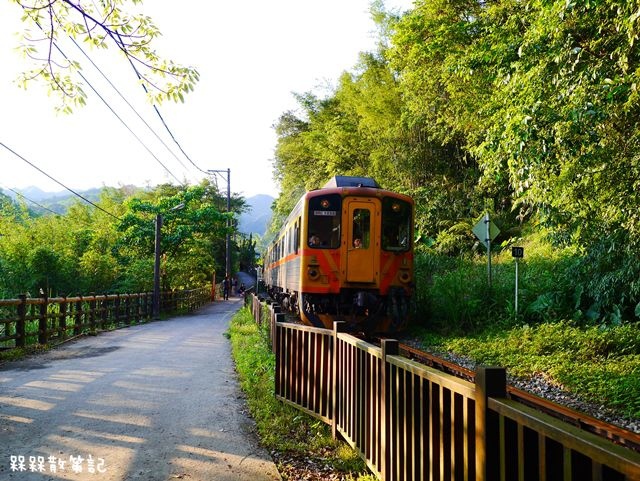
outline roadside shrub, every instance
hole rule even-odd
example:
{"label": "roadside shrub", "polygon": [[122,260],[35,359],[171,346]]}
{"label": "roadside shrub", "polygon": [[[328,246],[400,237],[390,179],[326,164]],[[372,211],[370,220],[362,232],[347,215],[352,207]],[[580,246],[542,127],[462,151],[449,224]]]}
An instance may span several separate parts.
{"label": "roadside shrub", "polygon": [[[523,238],[511,239],[498,246],[492,257],[492,283],[489,289],[487,274],[487,260],[485,255],[471,254],[467,257],[451,257],[438,254],[436,250],[424,247],[417,249],[415,259],[417,286],[415,298],[417,307],[417,321],[419,325],[446,332],[479,332],[486,329],[505,329],[524,324],[535,324],[565,318],[579,320],[587,324],[598,320],[598,314],[588,310],[581,310],[581,290],[571,272],[579,258],[572,250],[553,247],[541,231]],[[515,308],[515,264],[510,248],[513,244],[525,247],[525,257],[519,264],[518,313]]]}

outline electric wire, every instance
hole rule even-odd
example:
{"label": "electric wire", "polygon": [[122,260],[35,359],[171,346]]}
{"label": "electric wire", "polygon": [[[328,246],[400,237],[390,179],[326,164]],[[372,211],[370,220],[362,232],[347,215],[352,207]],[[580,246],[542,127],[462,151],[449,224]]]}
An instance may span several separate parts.
{"label": "electric wire", "polygon": [[[176,145],[185,157],[197,170],[206,175],[210,174],[197,165],[184,150],[165,121],[159,110],[154,103],[153,107],[160,120]],[[141,81],[141,85],[146,94],[148,95],[148,90],[146,86],[142,81],[142,77],[139,72],[137,68],[131,59],[132,58],[126,57],[129,62],[139,81]],[[122,42],[122,40],[119,34],[117,35]]]}
{"label": "electric wire", "polygon": [[35,205],[57,216],[60,216],[60,214],[39,203],[38,202],[31,199],[20,192],[9,187],[4,185],[0,184],[0,187],[4,189],[8,190],[12,192],[18,196]]}
{"label": "electric wire", "polygon": [[[185,183],[180,181],[173,173],[150,149],[119,115],[115,111],[112,106],[108,103],[81,72],[77,72],[80,78],[82,78],[98,97],[113,114],[134,137],[145,149],[163,168],[169,174],[181,185],[185,186]],[[65,54],[55,41],[50,42],[60,54],[64,57],[67,62],[72,63],[68,56]],[[36,24],[44,33],[44,30],[38,21]]]}
{"label": "electric wire", "polygon": [[[134,137],[156,161],[162,166],[164,170],[172,176],[180,185],[184,185],[172,171],[161,161],[130,127],[117,113],[113,108],[92,85],[80,71],[78,74],[87,84],[113,114]],[[54,44],[57,50],[69,61],[68,57],[64,54],[58,46]]]}
{"label": "electric wire", "polygon": [[32,167],[40,172],[47,177],[73,194],[99,210],[112,217],[117,220],[122,221],[121,218],[106,210],[62,183],[40,168],[36,165],[25,158],[16,152],[1,141],[0,142],[0,146],[4,147],[8,151]]}
{"label": "electric wire", "polygon": [[[128,106],[169,152],[180,164],[186,171],[187,167],[180,159],[170,148],[153,128],[146,121],[136,109],[125,97],[121,92],[79,44],[71,37],[69,37],[73,43],[93,66],[101,75]],[[172,133],[168,128],[161,116],[160,117],[161,121],[182,152],[185,153],[176,141]],[[154,104],[154,108],[159,116],[159,113]],[[198,168],[192,161],[191,163],[197,168]],[[146,87],[143,86],[146,93]],[[185,154],[187,158],[189,157]]]}

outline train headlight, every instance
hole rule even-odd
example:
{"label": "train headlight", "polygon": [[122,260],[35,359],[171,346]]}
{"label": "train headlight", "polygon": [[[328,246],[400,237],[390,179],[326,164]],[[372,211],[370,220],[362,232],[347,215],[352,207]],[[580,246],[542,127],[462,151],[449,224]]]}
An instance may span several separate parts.
{"label": "train headlight", "polygon": [[320,270],[315,267],[309,267],[307,273],[308,273],[308,277],[312,280],[316,280],[318,279],[320,275]]}
{"label": "train headlight", "polygon": [[410,274],[408,271],[404,271],[404,270],[399,273],[399,279],[401,283],[405,283],[406,284],[410,282],[411,278]]}

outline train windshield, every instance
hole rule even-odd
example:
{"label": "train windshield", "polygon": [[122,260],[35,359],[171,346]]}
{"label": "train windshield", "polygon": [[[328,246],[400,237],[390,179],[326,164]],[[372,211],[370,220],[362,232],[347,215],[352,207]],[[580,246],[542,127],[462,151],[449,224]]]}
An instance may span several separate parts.
{"label": "train windshield", "polygon": [[412,211],[410,203],[395,198],[387,197],[382,200],[382,249],[389,251],[408,251],[411,246],[411,227]]}
{"label": "train windshield", "polygon": [[309,199],[308,226],[308,246],[314,248],[336,248],[340,247],[340,235],[341,199],[340,195],[334,194],[320,196]]}

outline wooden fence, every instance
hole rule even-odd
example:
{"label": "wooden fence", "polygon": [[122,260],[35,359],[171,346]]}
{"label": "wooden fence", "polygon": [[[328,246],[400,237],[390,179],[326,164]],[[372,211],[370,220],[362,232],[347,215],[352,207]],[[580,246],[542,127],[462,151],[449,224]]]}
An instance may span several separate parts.
{"label": "wooden fence", "polygon": [[[100,330],[112,329],[148,321],[152,318],[152,293],[138,293],[51,298],[29,298],[23,295],[16,299],[0,300],[0,346],[7,348],[16,347],[24,347],[31,344],[46,344],[60,341],[89,332],[94,333]],[[207,288],[201,289],[161,292],[160,312],[166,314],[171,313],[190,312],[209,302],[211,297],[211,290]]]}
{"label": "wooden fence", "polygon": [[640,455],[507,398],[505,369],[491,367],[479,368],[473,384],[398,355],[398,342],[387,340],[377,347],[340,331],[341,323],[332,331],[283,322],[285,317],[275,305],[266,313],[254,295],[251,308],[257,322],[269,322],[276,362],[276,397],[330,424],[335,435],[339,434],[359,452],[371,470],[384,480],[536,481],[640,481]]}

